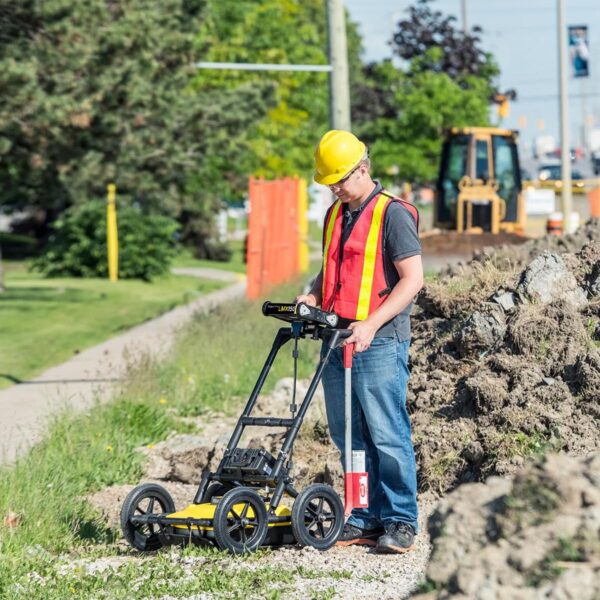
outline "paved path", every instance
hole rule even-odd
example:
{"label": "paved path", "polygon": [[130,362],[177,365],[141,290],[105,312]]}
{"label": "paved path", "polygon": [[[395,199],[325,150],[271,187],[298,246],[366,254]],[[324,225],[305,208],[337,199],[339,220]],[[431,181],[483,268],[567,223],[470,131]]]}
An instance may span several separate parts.
{"label": "paved path", "polygon": [[174,339],[176,330],[198,313],[206,312],[221,303],[243,297],[246,285],[244,275],[210,269],[187,269],[175,269],[183,274],[228,281],[237,282],[135,327],[127,332],[81,352],[65,363],[49,369],[34,379],[13,386],[0,392],[0,464],[9,464],[42,439],[49,419],[62,409],[81,411],[93,406],[96,400],[105,401],[109,399],[116,385],[125,374],[127,361],[146,353],[156,357],[165,353],[170,347]]}

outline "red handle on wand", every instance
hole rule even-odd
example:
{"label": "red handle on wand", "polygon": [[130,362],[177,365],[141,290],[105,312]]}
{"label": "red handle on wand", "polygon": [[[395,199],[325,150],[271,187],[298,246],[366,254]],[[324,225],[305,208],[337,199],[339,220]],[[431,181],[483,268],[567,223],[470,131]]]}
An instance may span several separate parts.
{"label": "red handle on wand", "polygon": [[343,347],[343,365],[345,369],[352,368],[352,359],[354,351],[354,344],[348,344]]}

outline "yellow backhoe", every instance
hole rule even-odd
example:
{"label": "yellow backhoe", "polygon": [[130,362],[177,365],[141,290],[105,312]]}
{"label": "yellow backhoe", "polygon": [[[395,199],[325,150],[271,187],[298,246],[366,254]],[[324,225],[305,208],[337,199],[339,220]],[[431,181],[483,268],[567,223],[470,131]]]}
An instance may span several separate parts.
{"label": "yellow backhoe", "polygon": [[467,127],[448,130],[445,136],[436,191],[434,220],[436,227],[467,233],[523,233],[526,219],[518,152],[516,131],[485,127]]}

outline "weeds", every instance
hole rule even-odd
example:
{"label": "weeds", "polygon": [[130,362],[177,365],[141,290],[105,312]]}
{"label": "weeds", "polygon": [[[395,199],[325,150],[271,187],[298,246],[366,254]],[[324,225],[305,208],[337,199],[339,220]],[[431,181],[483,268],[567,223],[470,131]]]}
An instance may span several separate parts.
{"label": "weeds", "polygon": [[519,456],[527,458],[534,457],[538,457],[550,450],[556,450],[560,448],[561,443],[559,438],[552,436],[550,437],[540,432],[536,432],[529,434],[520,431],[518,432],[509,434],[498,440],[498,445],[502,447],[502,454],[508,458]]}
{"label": "weeds", "polygon": [[427,471],[426,479],[431,489],[435,489],[441,494],[447,482],[448,474],[457,472],[461,466],[465,464],[464,460],[457,451],[453,450],[430,462],[426,469]]}
{"label": "weeds", "polygon": [[290,571],[268,567],[260,567],[252,569],[236,569],[234,573],[222,563],[227,559],[200,561],[185,561],[171,553],[159,552],[146,561],[132,560],[125,557],[117,564],[112,564],[107,561],[86,564],[70,562],[67,556],[58,560],[39,562],[30,565],[31,570],[13,583],[4,587],[7,597],[17,599],[42,598],[50,600],[101,598],[119,599],[160,597],[185,598],[198,594],[222,594],[230,598],[272,598],[285,597],[280,593],[293,582],[294,574]]}
{"label": "weeds", "polygon": [[537,588],[543,581],[552,581],[558,578],[565,569],[560,564],[556,564],[562,561],[579,562],[583,560],[584,556],[582,552],[576,545],[574,540],[560,538],[557,546],[539,563],[535,569],[530,572],[527,578],[527,586]]}
{"label": "weeds", "polygon": [[443,277],[427,282],[426,293],[445,316],[458,316],[457,311],[461,314],[468,314],[482,302],[488,299],[490,295],[500,287],[506,285],[513,280],[516,274],[516,266],[510,262],[504,265],[498,265],[490,260],[479,262],[474,262],[451,277]]}
{"label": "weeds", "polygon": [[[133,375],[129,393],[145,397],[162,397],[183,416],[197,416],[208,410],[214,410],[230,412],[239,405],[240,399],[248,397],[269,352],[276,332],[284,324],[273,319],[265,319],[257,303],[252,304],[243,301],[219,308],[207,315],[198,316],[182,334],[180,341],[169,359],[160,363],[145,362]],[[265,391],[269,391],[277,380],[292,373],[291,344],[281,349],[265,385]],[[317,360],[318,344],[307,341],[300,344],[299,377],[306,377],[313,371]],[[293,292],[289,287],[278,293],[285,298],[293,298]]]}
{"label": "weeds", "polygon": [[[183,432],[190,429],[178,416],[199,414],[207,410],[230,410],[248,396],[271,346],[275,330],[282,325],[262,316],[259,303],[240,302],[223,307],[208,316],[200,316],[183,332],[173,351],[160,366],[147,358],[138,362],[128,383],[115,401],[108,405],[98,405],[87,415],[61,414],[50,427],[46,439],[10,468],[0,469],[0,515],[16,514],[16,525],[10,528],[0,526],[0,598],[44,597],[50,599],[97,597],[123,598],[168,595],[177,597],[215,590],[228,591],[232,597],[248,596],[242,590],[253,589],[262,598],[271,593],[264,581],[289,582],[294,575],[287,571],[271,572],[261,567],[232,577],[217,567],[203,568],[197,573],[185,575],[181,566],[166,565],[162,558],[127,565],[104,573],[59,572],[56,556],[68,552],[77,556],[111,555],[115,549],[104,545],[114,543],[117,534],[106,527],[101,519],[83,499],[85,495],[114,484],[135,483],[143,473],[142,457],[136,448],[162,441],[172,432]],[[289,343],[281,352],[265,385],[265,390],[272,388],[277,379],[292,373],[291,347]],[[319,344],[306,342],[299,365],[299,377],[306,377],[314,368]],[[274,292],[276,299],[292,298],[296,289],[290,286]]]}

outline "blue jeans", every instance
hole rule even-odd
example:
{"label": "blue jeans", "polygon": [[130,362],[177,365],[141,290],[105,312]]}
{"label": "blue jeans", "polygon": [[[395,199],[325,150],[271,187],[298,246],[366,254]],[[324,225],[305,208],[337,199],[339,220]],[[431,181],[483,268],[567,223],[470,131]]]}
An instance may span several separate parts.
{"label": "blue jeans", "polygon": [[[353,357],[352,374],[352,450],[365,450],[366,467],[369,477],[369,509],[353,509],[348,520],[350,524],[367,529],[373,529],[399,521],[410,524],[417,532],[416,468],[409,415],[406,409],[406,394],[409,375],[408,364],[408,352],[410,341],[399,342],[394,337],[376,337],[367,351],[357,354]],[[343,466],[345,462],[344,443],[344,372],[341,348],[336,348],[332,353],[323,373],[322,382],[324,387],[328,422],[331,437],[340,451]]]}

